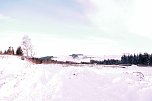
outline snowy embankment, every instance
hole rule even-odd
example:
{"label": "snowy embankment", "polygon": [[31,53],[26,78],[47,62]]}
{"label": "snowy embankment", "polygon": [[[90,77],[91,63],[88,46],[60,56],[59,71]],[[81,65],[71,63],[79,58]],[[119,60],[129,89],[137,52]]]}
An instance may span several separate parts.
{"label": "snowy embankment", "polygon": [[109,67],[90,65],[76,66],[60,65],[54,64],[46,65],[40,64],[42,65],[35,65],[30,63],[25,60],[21,60],[19,57],[13,56],[0,56],[0,101],[152,101],[152,67],[145,67],[145,68],[133,66],[124,68],[116,67]]}

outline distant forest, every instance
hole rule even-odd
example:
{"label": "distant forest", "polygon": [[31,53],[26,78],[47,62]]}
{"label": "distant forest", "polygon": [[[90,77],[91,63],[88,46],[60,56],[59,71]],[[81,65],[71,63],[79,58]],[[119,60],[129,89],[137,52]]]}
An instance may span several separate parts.
{"label": "distant forest", "polygon": [[145,53],[143,54],[140,53],[140,54],[123,55],[121,58],[121,60],[110,59],[101,61],[91,60],[90,61],[91,64],[97,64],[112,65],[121,65],[119,64],[126,65],[135,65],[148,66],[152,66],[152,54]]}

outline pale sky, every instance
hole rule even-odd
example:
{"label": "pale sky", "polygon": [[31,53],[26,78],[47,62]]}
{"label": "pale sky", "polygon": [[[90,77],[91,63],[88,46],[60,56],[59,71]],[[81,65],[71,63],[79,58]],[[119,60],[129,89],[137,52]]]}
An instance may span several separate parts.
{"label": "pale sky", "polygon": [[68,55],[73,53],[77,53],[91,55],[120,55],[124,53],[132,53],[147,52],[152,53],[152,48],[151,44],[152,40],[152,5],[152,0],[0,0],[0,47],[3,51],[9,47],[9,46],[17,47],[21,44],[21,40],[24,35],[28,35],[31,39],[34,46],[34,49],[37,56],[52,55]]}

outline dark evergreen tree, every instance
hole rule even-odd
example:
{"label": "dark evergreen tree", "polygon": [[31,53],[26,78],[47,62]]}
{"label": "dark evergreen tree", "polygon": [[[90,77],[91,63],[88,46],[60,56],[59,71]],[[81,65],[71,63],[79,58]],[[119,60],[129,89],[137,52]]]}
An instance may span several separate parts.
{"label": "dark evergreen tree", "polygon": [[6,49],[3,54],[7,54],[7,53]]}
{"label": "dark evergreen tree", "polygon": [[135,55],[134,53],[133,60],[133,64],[136,65],[137,65],[138,59],[138,55]]}
{"label": "dark evergreen tree", "polygon": [[128,57],[129,56],[123,55],[121,58],[121,63],[124,64],[129,64]]}
{"label": "dark evergreen tree", "polygon": [[149,54],[148,53],[144,53],[143,56],[143,65],[149,65]]}
{"label": "dark evergreen tree", "polygon": [[149,65],[152,66],[152,53],[149,57]]}
{"label": "dark evergreen tree", "polygon": [[132,55],[128,55],[128,64],[133,64],[133,56]]}
{"label": "dark evergreen tree", "polygon": [[12,53],[14,56],[14,50],[12,46]]}
{"label": "dark evergreen tree", "polygon": [[141,53],[140,53],[138,57],[138,64],[143,64],[143,57]]}
{"label": "dark evergreen tree", "polygon": [[19,46],[16,51],[16,55],[18,55],[22,56],[23,54],[22,48]]}

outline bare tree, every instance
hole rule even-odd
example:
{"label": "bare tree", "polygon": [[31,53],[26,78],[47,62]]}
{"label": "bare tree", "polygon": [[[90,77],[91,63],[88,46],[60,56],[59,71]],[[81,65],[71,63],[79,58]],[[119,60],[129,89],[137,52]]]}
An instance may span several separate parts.
{"label": "bare tree", "polygon": [[33,57],[34,53],[33,55],[33,44],[32,46],[31,40],[28,35],[25,35],[22,39],[22,47],[24,54],[28,57],[29,56]]}

